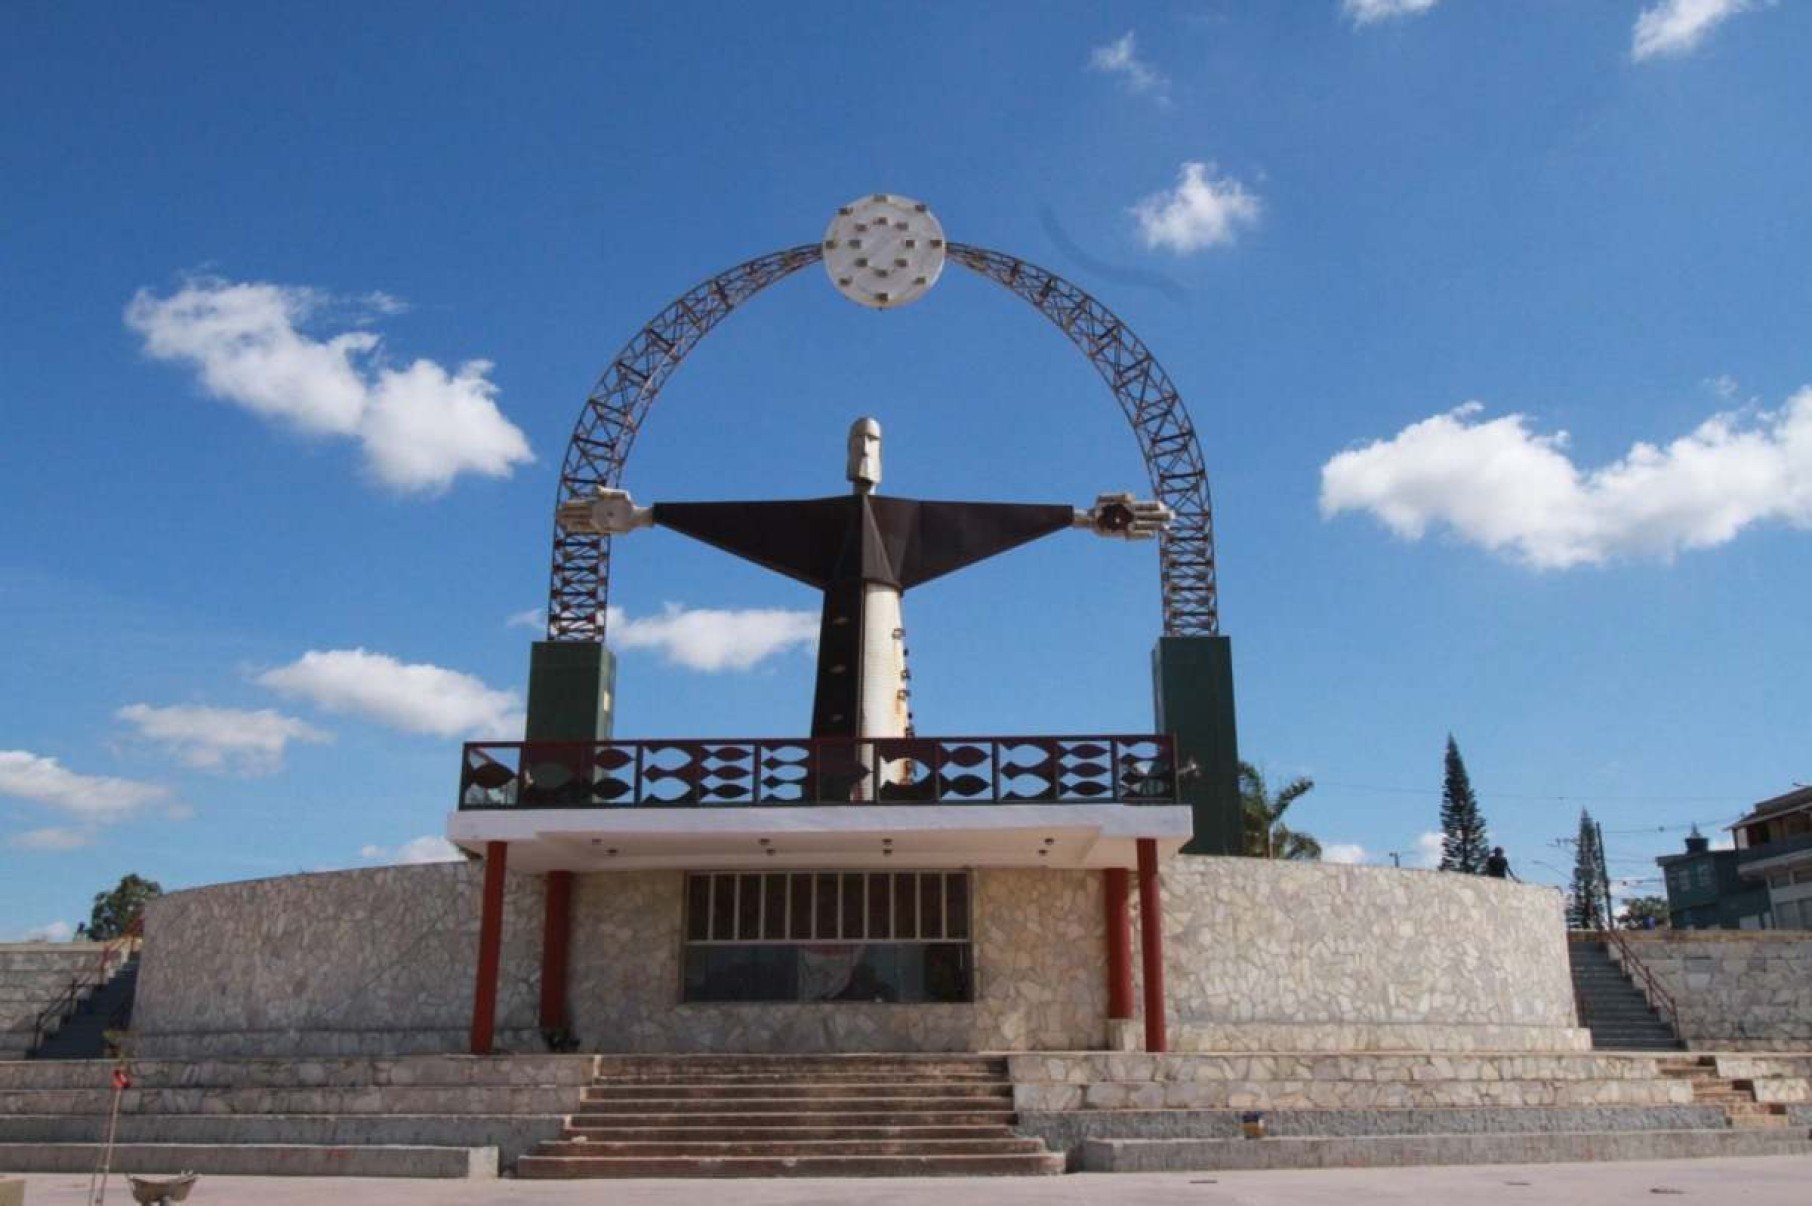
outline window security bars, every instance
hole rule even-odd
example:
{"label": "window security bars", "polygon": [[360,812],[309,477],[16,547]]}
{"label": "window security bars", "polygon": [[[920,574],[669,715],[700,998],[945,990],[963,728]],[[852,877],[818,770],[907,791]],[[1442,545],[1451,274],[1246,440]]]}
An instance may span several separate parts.
{"label": "window security bars", "polygon": [[728,944],[826,942],[920,942],[969,941],[970,880],[967,872],[792,872],[788,873],[694,873],[687,876],[686,940],[692,944]]}

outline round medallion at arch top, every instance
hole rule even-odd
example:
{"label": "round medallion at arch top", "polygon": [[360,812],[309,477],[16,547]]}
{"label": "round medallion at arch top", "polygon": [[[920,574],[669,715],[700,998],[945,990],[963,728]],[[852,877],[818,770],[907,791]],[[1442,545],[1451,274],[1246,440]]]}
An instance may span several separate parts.
{"label": "round medallion at arch top", "polygon": [[936,283],[946,260],[946,243],[942,226],[924,203],[892,194],[872,194],[840,208],[827,229],[822,244],[823,260],[828,276],[841,294],[858,304],[875,309],[895,308],[920,298]]}

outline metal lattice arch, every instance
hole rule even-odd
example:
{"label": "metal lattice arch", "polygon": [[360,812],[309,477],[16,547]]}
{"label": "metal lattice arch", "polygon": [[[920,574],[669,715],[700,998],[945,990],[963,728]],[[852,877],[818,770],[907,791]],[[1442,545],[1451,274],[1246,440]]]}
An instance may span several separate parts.
{"label": "metal lattice arch", "polygon": [[[1165,636],[1204,636],[1219,633],[1212,517],[1206,470],[1194,427],[1172,382],[1146,346],[1119,318],[1084,290],[1052,272],[998,251],[949,243],[948,258],[997,283],[1034,306],[1082,350],[1111,389],[1140,444],[1154,496],[1174,512],[1174,521],[1159,546]],[[591,393],[570,440],[561,474],[558,503],[592,498],[599,488],[619,488],[634,440],[666,381],[707,333],[743,303],[768,286],[823,258],[820,244],[810,244],[771,253],[738,265],[688,290],[654,317],[615,357]],[[609,536],[565,532],[555,525],[546,636],[551,641],[603,643],[605,637],[611,551]]]}

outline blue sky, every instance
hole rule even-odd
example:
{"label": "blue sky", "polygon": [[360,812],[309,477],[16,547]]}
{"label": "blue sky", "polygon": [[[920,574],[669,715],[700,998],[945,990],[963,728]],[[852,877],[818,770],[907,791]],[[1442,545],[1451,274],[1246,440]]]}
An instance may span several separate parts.
{"label": "blue sky", "polygon": [[[1712,829],[1810,775],[1807,598],[1812,596],[1812,253],[1808,252],[1812,15],[1804,5],[1379,1],[1259,6],[1206,1],[1136,6],[541,5],[526,17],[476,5],[9,6],[0,68],[0,568],[0,938],[63,930],[126,871],[175,886],[435,854],[465,735],[514,737],[533,629],[510,621],[542,604],[556,471],[590,385],[624,342],[677,293],[744,258],[818,238],[838,204],[880,190],[928,201],[952,238],[1015,253],[1074,279],[1126,318],[1177,381],[1201,435],[1217,511],[1223,629],[1234,639],[1242,753],[1273,775],[1317,778],[1294,819],[1349,858],[1414,860],[1437,820],[1444,737],[1456,734],[1491,828],[1526,878],[1560,881],[1581,805],[1605,824],[1613,876],[1647,877],[1693,821]],[[1143,481],[1136,445],[1090,366],[1029,307],[954,267],[922,302],[878,315],[840,299],[815,268],[769,290],[709,337],[668,385],[636,446],[626,482],[641,501],[839,493],[848,420],[880,417],[891,493],[1078,503]],[[906,604],[921,732],[1128,732],[1150,725],[1148,651],[1159,630],[1154,549],[1058,537],[912,594]],[[619,542],[614,585],[622,736],[803,734],[810,719],[809,591],[656,530]]]}

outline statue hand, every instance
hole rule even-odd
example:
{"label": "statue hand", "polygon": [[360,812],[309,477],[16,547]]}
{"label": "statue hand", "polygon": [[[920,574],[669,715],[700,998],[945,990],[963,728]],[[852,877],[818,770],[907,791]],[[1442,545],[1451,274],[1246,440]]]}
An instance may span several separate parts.
{"label": "statue hand", "polygon": [[561,503],[557,508],[556,517],[559,527],[569,532],[616,536],[653,523],[652,509],[636,506],[627,491],[601,488],[593,499],[576,499]]}

